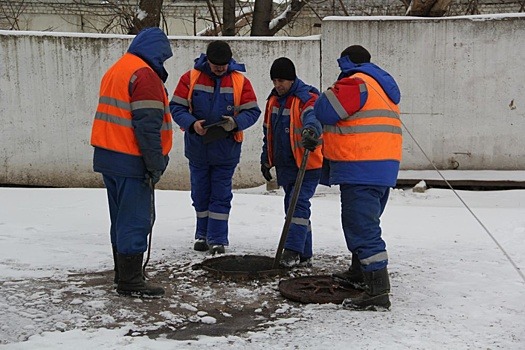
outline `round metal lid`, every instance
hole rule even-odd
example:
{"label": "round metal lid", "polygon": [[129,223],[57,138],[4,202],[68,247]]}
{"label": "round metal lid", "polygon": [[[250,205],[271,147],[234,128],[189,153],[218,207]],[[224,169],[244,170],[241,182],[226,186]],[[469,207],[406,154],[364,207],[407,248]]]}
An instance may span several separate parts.
{"label": "round metal lid", "polygon": [[328,303],[340,304],[347,298],[354,297],[361,293],[361,291],[348,286],[344,286],[339,283],[330,275],[315,275],[313,276],[306,276],[288,279],[280,281],[279,286],[279,290],[283,296],[291,300],[303,303],[317,303],[321,304]]}
{"label": "round metal lid", "polygon": [[206,259],[199,265],[202,269],[209,272],[217,277],[227,279],[239,279],[244,280],[265,278],[275,276],[283,272],[283,269],[273,269],[274,258],[265,256],[247,255],[242,256],[228,255],[223,255],[223,256]]}

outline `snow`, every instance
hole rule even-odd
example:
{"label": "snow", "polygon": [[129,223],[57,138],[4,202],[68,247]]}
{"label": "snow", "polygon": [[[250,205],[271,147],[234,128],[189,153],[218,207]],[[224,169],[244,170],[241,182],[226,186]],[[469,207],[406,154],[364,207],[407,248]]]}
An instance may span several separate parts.
{"label": "snow", "polygon": [[148,13],[144,11],[139,8],[138,8],[136,12],[137,19],[142,20],[147,17]]}
{"label": "snow", "polygon": [[468,180],[475,181],[521,182],[521,183],[525,182],[525,171],[497,170],[486,170],[482,171],[476,170],[440,170],[439,173],[434,170],[404,170],[399,173],[399,179],[413,179],[436,180],[440,180],[444,177],[448,181]]}
{"label": "snow", "polygon": [[372,20],[393,21],[412,21],[433,19],[442,21],[445,20],[450,20],[465,19],[473,21],[503,20],[509,17],[525,17],[525,14],[521,13],[504,13],[500,14],[493,14],[471,15],[454,16],[438,17],[427,17],[405,16],[336,16],[328,16],[323,18],[323,20],[328,20],[332,21],[336,20],[343,21],[368,21]]}
{"label": "snow", "polygon": [[[155,265],[160,270],[173,267],[170,277],[179,292],[183,290],[198,299],[180,299],[166,295],[162,308],[151,322],[145,310],[156,302],[118,296],[110,286],[84,284],[92,273],[103,273],[109,278],[113,266],[109,244],[107,199],[105,189],[0,188],[0,349],[206,349],[214,347],[221,349],[392,349],[525,349],[525,282],[505,254],[522,270],[525,266],[525,190],[479,192],[456,191],[477,218],[472,215],[451,190],[429,189],[420,193],[409,188],[393,190],[382,220],[382,225],[390,259],[391,293],[392,308],[387,312],[360,312],[347,310],[336,304],[300,304],[283,298],[276,287],[278,280],[291,276],[276,277],[266,283],[217,282],[203,271],[193,271],[189,265],[205,260],[206,254],[192,251],[194,218],[189,191],[156,191],[157,219],[153,232],[153,247],[149,268],[155,282]],[[235,191],[230,221],[230,244],[226,254],[250,254],[274,256],[284,221],[282,191],[269,192],[263,187]],[[314,237],[314,268],[303,270],[305,274],[345,269],[350,259],[341,233],[338,189],[320,186],[312,202],[312,221]],[[243,333],[227,332],[214,336],[204,335],[206,329],[235,322],[238,316],[221,307],[235,302],[256,325]],[[164,333],[156,337],[144,335],[169,326],[174,329],[183,323],[203,333],[199,337],[177,340]],[[479,223],[478,218],[501,246],[504,253]],[[149,322],[148,327],[139,327],[140,320]],[[195,302],[201,299],[211,304]]]}
{"label": "snow", "polygon": [[272,19],[269,24],[269,29],[271,30],[275,28],[279,22],[281,20],[286,18],[288,11],[289,13],[292,9],[291,8],[291,4],[289,4],[283,12],[278,16]]}

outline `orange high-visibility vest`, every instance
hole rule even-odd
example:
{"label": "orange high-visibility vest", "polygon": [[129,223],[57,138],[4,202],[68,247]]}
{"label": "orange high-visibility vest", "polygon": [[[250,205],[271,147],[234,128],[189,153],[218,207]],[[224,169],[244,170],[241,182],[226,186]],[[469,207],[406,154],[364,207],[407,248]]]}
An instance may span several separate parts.
{"label": "orange high-visibility vest", "polygon": [[[232,71],[230,75],[232,80],[233,87],[234,107],[234,118],[239,112],[239,108],[245,79],[244,75],[236,71]],[[190,113],[192,112],[192,96],[195,85],[202,72],[196,69],[192,69],[190,72],[190,81],[188,95],[187,99]],[[243,131],[237,131],[233,133],[235,141],[239,142],[243,141]]]}
{"label": "orange high-visibility vest", "polygon": [[[92,129],[91,141],[91,145],[110,150],[131,155],[140,156],[141,152],[136,138],[132,124],[132,113],[133,107],[128,89],[130,81],[133,75],[137,70],[145,67],[151,69],[143,60],[136,56],[127,52],[123,57],[112,66],[104,76],[101,83],[99,102]],[[161,135],[162,155],[167,155],[171,149],[173,133],[172,128],[172,120],[167,96],[165,94],[163,104],[159,101],[159,107],[163,107],[164,111],[162,127],[160,131]]]}
{"label": "orange high-visibility vest", "polygon": [[324,145],[323,154],[327,159],[335,161],[360,161],[393,160],[401,161],[402,149],[402,133],[399,107],[388,98],[379,84],[371,77],[365,74],[357,73],[351,78],[360,78],[365,82],[369,96],[364,106],[357,112],[341,120],[334,125],[325,125],[323,129]]}
{"label": "orange high-visibility vest", "polygon": [[[301,100],[297,97],[293,95],[290,108],[290,141],[297,167],[300,167],[305,150],[301,145],[303,123],[302,122],[302,114],[300,108],[300,104]],[[271,122],[272,111],[278,104],[278,97],[274,95],[268,99],[264,121],[267,131],[267,141],[268,159],[270,166],[273,166],[273,130]],[[322,149],[322,145],[319,145],[314,152],[310,152],[307,163],[306,170],[317,169],[322,167],[323,160]]]}

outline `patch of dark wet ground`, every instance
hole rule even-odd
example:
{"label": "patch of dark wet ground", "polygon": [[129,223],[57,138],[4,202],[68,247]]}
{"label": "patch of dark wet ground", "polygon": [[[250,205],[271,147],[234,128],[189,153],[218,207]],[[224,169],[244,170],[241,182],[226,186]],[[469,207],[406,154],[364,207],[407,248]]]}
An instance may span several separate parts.
{"label": "patch of dark wet ground", "polygon": [[113,281],[113,271],[74,273],[62,279],[45,278],[0,282],[0,318],[10,321],[0,327],[0,343],[8,343],[26,340],[32,335],[48,331],[65,331],[73,329],[114,328],[129,327],[128,336],[164,337],[169,339],[186,340],[198,339],[201,335],[214,336],[241,335],[251,331],[260,331],[279,318],[300,317],[302,305],[286,299],[279,293],[278,284],[280,279],[309,275],[329,274],[323,266],[333,264],[334,257],[317,257],[315,267],[294,269],[278,276],[253,280],[241,280],[221,279],[201,269],[194,269],[195,261],[188,259],[152,262],[147,269],[152,282],[162,285],[166,292],[165,297],[153,299],[125,297],[117,295]]}

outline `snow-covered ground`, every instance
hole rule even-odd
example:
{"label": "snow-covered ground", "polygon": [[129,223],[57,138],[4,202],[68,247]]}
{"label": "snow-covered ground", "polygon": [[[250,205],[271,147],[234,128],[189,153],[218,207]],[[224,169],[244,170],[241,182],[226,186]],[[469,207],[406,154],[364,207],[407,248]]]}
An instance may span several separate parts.
{"label": "snow-covered ground", "polygon": [[[153,280],[170,281],[165,299],[147,301],[117,296],[111,284],[112,261],[109,244],[106,195],[104,189],[50,189],[0,188],[0,345],[2,349],[197,349],[205,348],[240,349],[525,349],[525,282],[502,251],[451,190],[431,189],[419,194],[409,190],[393,190],[382,223],[390,260],[392,306],[390,312],[356,312],[331,304],[301,304],[282,298],[276,286],[281,276],[269,281],[240,283],[216,280],[203,272],[190,268],[207,256],[192,250],[194,221],[189,192],[156,190],[157,213],[150,264]],[[281,191],[270,193],[262,187],[236,191],[230,218],[230,253],[274,256],[284,221]],[[525,267],[525,190],[483,192],[457,191],[460,196],[522,271]],[[314,268],[301,270],[301,274],[326,274],[345,267],[349,259],[340,225],[340,206],[337,188],[320,187],[313,201]],[[206,329],[218,329],[213,337]],[[188,329],[193,336],[184,337]]]}

